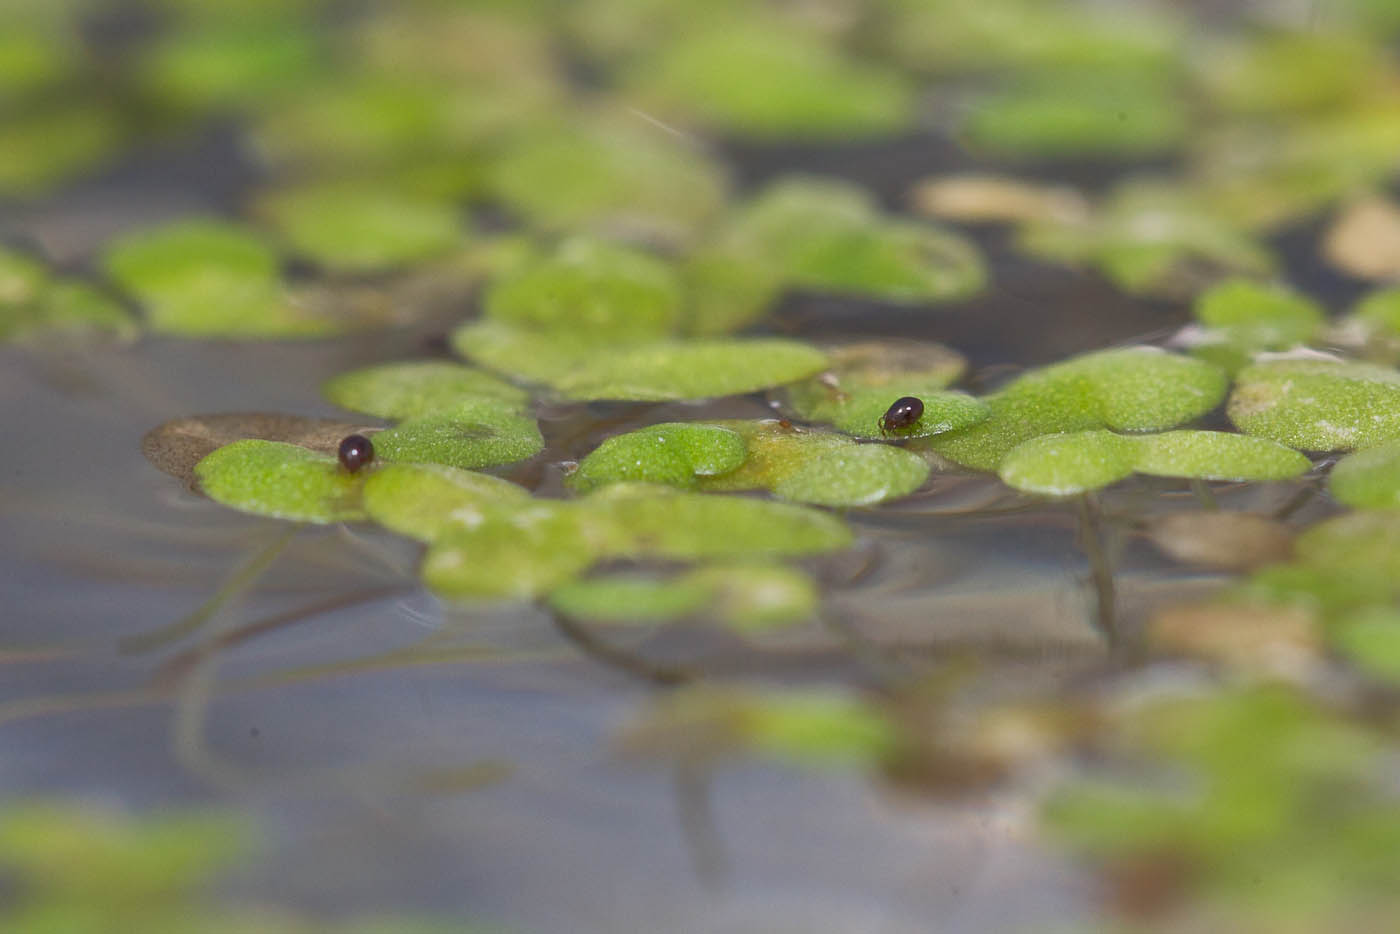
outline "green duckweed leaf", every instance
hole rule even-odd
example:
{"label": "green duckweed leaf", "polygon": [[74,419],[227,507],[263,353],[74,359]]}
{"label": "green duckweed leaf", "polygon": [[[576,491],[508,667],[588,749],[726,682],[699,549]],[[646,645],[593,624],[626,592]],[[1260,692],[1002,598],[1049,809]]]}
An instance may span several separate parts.
{"label": "green duckweed leaf", "polygon": [[827,359],[817,348],[785,339],[736,338],[657,342],[596,353],[586,367],[557,376],[551,384],[567,397],[579,400],[605,399],[647,401],[706,398],[748,393],[799,380],[823,368]]}
{"label": "green duckweed leaf", "polygon": [[281,282],[278,260],[272,249],[253,233],[241,227],[213,220],[190,220],[125,235],[108,245],[101,260],[108,275],[120,288],[140,301],[152,331],[192,337],[314,337],[333,332],[339,328],[333,320],[316,316],[296,304]]}
{"label": "green duckweed leaf", "polygon": [[1358,508],[1400,508],[1400,441],[1390,441],[1350,454],[1336,463],[1328,478],[1328,487],[1333,497],[1343,504]]}
{"label": "green duckweed leaf", "polygon": [[193,485],[195,465],[213,451],[234,441],[253,439],[292,443],[330,457],[336,456],[340,441],[348,435],[367,431],[364,426],[327,419],[268,413],[247,412],[189,416],[170,420],[146,432],[141,441],[142,454],[158,469]]}
{"label": "green duckweed leaf", "polygon": [[893,753],[899,741],[893,724],[877,709],[849,694],[828,690],[759,691],[699,686],[674,691],[653,705],[626,730],[625,739],[630,748],[692,761],[746,753],[808,767],[874,767]]}
{"label": "green duckweed leaf", "polygon": [[410,264],[447,252],[463,238],[457,207],[448,202],[361,184],[325,183],[273,192],[260,199],[259,209],[282,235],[291,249],[330,271],[341,273],[375,272]]}
{"label": "green duckweed leaf", "polygon": [[864,295],[896,303],[926,303],[952,300],[976,293],[985,285],[985,269],[976,247],[965,238],[926,224],[892,220],[881,215],[867,193],[849,183],[812,177],[794,177],[774,183],[743,208],[718,241],[722,249],[737,254],[764,257],[780,271],[785,283],[794,287],[840,294]]}
{"label": "green duckweed leaf", "polygon": [[1331,569],[1347,567],[1372,570],[1389,579],[1400,578],[1400,520],[1400,510],[1367,510],[1348,513],[1317,523],[1305,530],[1295,542],[1295,551],[1299,559],[1309,565]]}
{"label": "green duckweed leaf", "polygon": [[1006,484],[1024,492],[1055,496],[1066,496],[1102,488],[1127,477],[1134,471],[1138,451],[1135,439],[1100,430],[1039,436],[1015,446],[1001,461],[999,475]]}
{"label": "green duckweed leaf", "polygon": [[370,518],[393,531],[427,542],[434,541],[450,529],[480,524],[490,515],[527,507],[532,502],[529,492],[515,484],[493,476],[436,464],[383,463],[365,479],[362,494],[364,509]]}
{"label": "green duckweed leaf", "polygon": [[986,400],[992,414],[983,422],[919,442],[958,464],[980,470],[996,470],[1008,452],[1022,442],[1040,435],[1108,428],[1120,431],[1160,431],[1206,413],[1222,400],[1227,386],[1225,372],[1210,363],[1145,347],[1133,347],[1091,353],[1023,375]]}
{"label": "green duckweed leaf", "polygon": [[893,0],[884,23],[876,24],[882,41],[898,60],[915,69],[943,74],[967,72],[1082,72],[1091,68],[1114,74],[1160,74],[1178,65],[1183,27],[1169,11],[1158,7],[1127,6],[1106,17],[1101,10],[1074,4],[1041,3],[1036,0],[943,0],[935,5],[920,0]]}
{"label": "green duckweed leaf", "polygon": [[688,254],[680,270],[686,300],[681,328],[685,333],[700,336],[713,336],[731,333],[761,319],[782,292],[782,273],[762,257],[713,247],[703,247]]}
{"label": "green duckweed leaf", "polygon": [[[915,438],[963,428],[982,420],[989,413],[985,404],[962,393],[944,392],[942,388],[960,376],[966,364],[961,356],[939,344],[906,341],[871,341],[830,348],[831,367],[826,373],[786,388],[784,397],[788,406],[802,419],[829,423],[849,434],[870,439],[886,437]],[[924,401],[924,415],[911,427],[888,433],[880,428],[880,420],[896,398],[911,395]]]}
{"label": "green duckweed leaf", "polygon": [[1163,81],[1126,74],[1115,75],[1108,81],[1097,68],[1090,77],[1067,75],[1061,79],[1037,75],[1034,80],[973,103],[962,130],[971,148],[1001,154],[1049,158],[1092,154],[1135,158],[1169,150],[1182,142],[1188,127],[1188,112],[1184,102]]}
{"label": "green duckweed leaf", "polygon": [[1227,481],[1276,481],[1300,475],[1311,468],[1311,462],[1297,451],[1266,439],[1224,432],[1180,430],[1138,437],[1136,471],[1153,475]]}
{"label": "green duckweed leaf", "polygon": [[1252,355],[1261,351],[1279,351],[1306,344],[1316,336],[1325,323],[1325,314],[1315,302],[1285,287],[1263,284],[1243,279],[1233,279],[1219,283],[1200,295],[1194,305],[1194,315],[1206,330],[1191,342],[1194,354],[1218,363],[1233,373],[1246,365]]}
{"label": "green duckweed leaf", "polygon": [[1356,450],[1400,437],[1400,371],[1375,365],[1315,359],[1290,359],[1258,363],[1240,372],[1228,406],[1228,417],[1245,433],[1264,437],[1302,450],[1319,451]]}
{"label": "green duckweed leaf", "polygon": [[591,239],[577,238],[565,242],[553,255],[523,265],[494,283],[484,297],[484,312],[490,318],[526,330],[547,330],[557,336],[597,343],[665,337],[675,329],[680,315],[681,296],[680,281],[667,263],[645,252]]}
{"label": "green duckweed leaf", "polygon": [[162,38],[147,51],[139,70],[148,93],[186,111],[199,111],[230,107],[243,108],[302,83],[322,65],[323,52],[311,31],[255,22],[251,27],[177,31]]}
{"label": "green duckweed leaf", "polygon": [[457,364],[435,361],[413,361],[378,365],[343,373],[329,380],[323,387],[323,395],[330,401],[344,408],[388,419],[410,419],[452,408],[460,404],[484,398],[520,408],[528,402],[528,393],[485,372]]}
{"label": "green duckweed leaf", "polygon": [[51,280],[46,266],[37,259],[14,250],[0,248],[0,306],[7,309],[22,307],[36,300]]}
{"label": "green duckweed leaf", "polygon": [[1347,102],[1366,90],[1368,84],[1381,79],[1382,63],[1374,45],[1358,35],[1335,31],[1287,31],[1251,37],[1248,41],[1220,43],[1199,58],[1197,77],[1217,108],[1246,113],[1311,110]]}
{"label": "green duckweed leaf", "polygon": [[602,488],[578,502],[598,526],[597,539],[607,541],[606,549],[615,557],[688,560],[692,559],[803,556],[839,550],[851,544],[851,532],[839,519],[802,506],[746,498],[677,491],[649,484],[619,484]]}
{"label": "green duckweed leaf", "polygon": [[120,305],[92,287],[78,282],[52,280],[43,264],[37,260],[17,252],[0,248],[0,341],[24,341],[57,337],[107,337],[119,340],[133,340],[139,331],[135,321]]}
{"label": "green duckweed leaf", "polygon": [[529,600],[550,592],[583,573],[599,556],[597,544],[591,537],[582,512],[568,504],[541,501],[527,507],[485,512],[478,523],[443,529],[430,546],[420,570],[424,581],[433,592],[449,600]]}
{"label": "green duckweed leaf", "polygon": [[691,31],[636,68],[627,81],[647,109],[693,117],[703,124],[748,136],[815,138],[891,134],[908,125],[913,115],[913,92],[895,73],[850,61],[809,33],[779,26],[765,27],[751,19],[726,22],[721,27]]}
{"label": "green duckweed leaf", "polygon": [[701,153],[682,146],[662,130],[650,130],[636,125],[595,121],[533,132],[503,147],[489,169],[487,184],[494,195],[535,227],[556,231],[609,230],[652,235],[667,241],[685,241],[723,205],[727,184],[722,171]]}
{"label": "green duckweed leaf", "polygon": [[194,468],[200,487],[212,500],[245,512],[302,522],[322,524],[366,519],[360,498],[364,475],[348,473],[335,458],[292,444],[260,440],[242,440],[220,447],[199,461]]}
{"label": "green duckweed leaf", "polygon": [[534,418],[520,412],[518,405],[487,397],[483,397],[403,421],[395,427],[376,434],[373,438],[377,454],[386,460],[441,464],[465,469],[511,463],[531,457],[543,449],[543,440]]}
{"label": "green duckweed leaf", "polygon": [[824,506],[867,506],[909,494],[922,485],[930,470],[926,461],[918,455],[893,446],[857,443],[835,434],[794,429],[772,421],[726,421],[721,424],[742,434],[749,450],[747,458],[738,469],[699,481],[702,489],[724,491],[768,489],[784,499]]}
{"label": "green duckweed leaf", "polygon": [[1291,449],[1265,439],[1223,432],[1184,430],[1137,436],[1118,435],[1097,430],[1037,437],[1014,447],[1001,462],[1000,475],[1005,483],[1023,491],[1052,495],[1066,495],[1098,489],[1136,472],[1158,476],[1237,481],[1265,481],[1287,479],[1307,471],[1311,465],[1307,458]]}
{"label": "green duckweed leaf", "polygon": [[40,196],[76,176],[94,169],[116,153],[126,136],[121,120],[112,108],[95,103],[69,104],[57,102],[29,113],[9,116],[0,126],[0,193],[9,196]]}
{"label": "green duckweed leaf", "polygon": [[1276,266],[1271,252],[1213,206],[1213,201],[1171,184],[1158,181],[1133,180],[1116,188],[1106,203],[1087,216],[1063,215],[1026,224],[1018,234],[1018,245],[1031,254],[1046,260],[1074,264],[1091,264],[1122,289],[1131,293],[1175,295],[1193,293],[1202,281],[1221,274],[1266,275]]}
{"label": "green duckweed leaf", "polygon": [[75,71],[78,50],[71,37],[59,35],[57,31],[43,28],[28,28],[13,20],[0,40],[0,87],[6,102],[52,86]]}
{"label": "green duckweed leaf", "polygon": [[599,623],[641,625],[654,625],[692,616],[702,611],[711,600],[710,590],[683,576],[671,579],[661,579],[628,575],[611,575],[570,582],[549,595],[549,604],[554,610],[567,616]]}
{"label": "green duckweed leaf", "polygon": [[340,73],[271,101],[251,127],[252,144],[261,159],[274,165],[326,171],[362,171],[411,164],[441,154],[455,155],[460,162],[471,161],[467,153],[483,134],[522,119],[503,111],[501,96],[444,87],[441,83],[381,78],[362,73],[350,76]]}
{"label": "green duckweed leaf", "polygon": [[1367,331],[1376,332],[1391,337],[1400,337],[1400,286],[1374,290],[1365,295],[1357,304],[1352,314],[1351,318],[1365,327]]}
{"label": "green duckweed leaf", "polygon": [[243,227],[212,219],[190,219],[157,228],[136,231],[109,244],[103,256],[103,264],[109,276],[125,290],[142,297],[186,291],[192,280],[210,277],[268,282],[278,278],[279,262],[275,251],[255,233]]}
{"label": "green duckweed leaf", "polygon": [[727,473],[740,466],[748,455],[745,440],[738,432],[716,425],[689,423],[662,423],[607,439],[581,462],[576,472],[568,478],[568,486],[579,491],[588,491],[607,484],[621,482],[647,482],[679,487],[695,487],[698,477]]}
{"label": "green duckweed leaf", "polygon": [[[183,908],[182,894],[243,853],[249,836],[237,820],[223,815],[191,813],[139,819],[96,807],[34,802],[9,806],[0,817],[0,842],[5,870],[22,878],[26,895],[47,890],[62,893],[65,903],[97,904],[105,920],[81,929],[96,930],[110,921],[114,907],[138,905],[155,906],[168,899]],[[1,917],[10,918],[14,909],[9,906]]]}
{"label": "green duckweed leaf", "polygon": [[748,633],[757,633],[788,626],[812,619],[820,607],[820,595],[812,577],[795,569],[776,565],[720,565],[696,569],[685,577],[692,584],[709,592],[712,612],[733,629]]}
{"label": "green duckweed leaf", "polygon": [[827,362],[824,354],[809,345],[782,339],[723,339],[661,340],[609,348],[580,347],[577,341],[554,338],[486,321],[468,323],[453,334],[453,343],[458,352],[491,369],[534,382],[546,384],[570,399],[652,401],[704,398],[748,393],[799,380],[821,370]]}
{"label": "green duckweed leaf", "polygon": [[1388,607],[1363,612],[1332,629],[1332,640],[1341,652],[1365,673],[1391,683],[1400,683],[1400,613]]}

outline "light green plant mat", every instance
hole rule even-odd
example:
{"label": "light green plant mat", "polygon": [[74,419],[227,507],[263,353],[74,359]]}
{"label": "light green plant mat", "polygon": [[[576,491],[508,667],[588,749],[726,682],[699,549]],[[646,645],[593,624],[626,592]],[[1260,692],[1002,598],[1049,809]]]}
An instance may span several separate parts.
{"label": "light green plant mat", "polygon": [[1383,366],[1326,359],[1299,359],[1262,362],[1240,371],[1228,405],[1228,416],[1241,431],[1309,451],[1345,451],[1368,447],[1400,437],[1400,372]]}
{"label": "light green plant mat", "polygon": [[346,328],[334,318],[315,315],[312,308],[303,307],[282,280],[278,256],[270,246],[250,230],[221,221],[196,218],[125,235],[106,246],[101,265],[114,283],[141,304],[147,326],[155,332],[187,337],[265,338],[326,336]]}
{"label": "light green plant mat", "polygon": [[464,238],[458,210],[452,202],[394,190],[381,184],[327,182],[268,192],[258,200],[257,210],[283,238],[290,251],[313,262],[330,273],[362,273],[379,272],[420,262],[445,254]]}
{"label": "light green plant mat", "polygon": [[466,403],[493,401],[523,410],[529,400],[528,393],[486,372],[457,364],[437,361],[411,361],[376,365],[343,373],[326,382],[322,389],[323,395],[332,402],[346,409],[388,419],[411,419],[451,409]]}
{"label": "light green plant mat", "polygon": [[706,398],[748,393],[793,382],[819,372],[826,364],[826,356],[815,347],[796,341],[775,338],[663,339],[603,348],[582,347],[568,336],[539,334],[485,321],[466,324],[452,335],[456,351],[482,366],[530,382],[546,385],[565,398],[580,401],[594,400],[657,401]]}
{"label": "light green plant mat", "polygon": [[1243,279],[1233,279],[1219,283],[1198,296],[1192,311],[1201,327],[1184,342],[1194,355],[1213,362],[1234,373],[1246,366],[1256,353],[1271,351],[1282,351],[1308,344],[1320,336],[1326,320],[1323,309],[1315,302],[1281,285],[1266,285]]}
{"label": "light green plant mat", "polygon": [[776,565],[712,565],[667,577],[616,574],[588,578],[564,585],[549,595],[549,607],[568,616],[596,623],[635,626],[655,625],[685,618],[714,618],[734,631],[755,634],[811,620],[817,611],[821,599],[812,578],[796,570]]}
{"label": "light green plant mat", "polygon": [[836,294],[865,296],[896,303],[918,305],[955,300],[977,293],[985,286],[986,273],[981,255],[971,240],[929,224],[893,218],[882,214],[867,192],[846,182],[809,176],[795,176],[776,181],[735,212],[715,237],[712,248],[723,255],[762,258],[786,287]]}
{"label": "light green plant mat", "polygon": [[242,511],[281,519],[320,524],[366,519],[360,496],[364,475],[348,473],[335,458],[289,443],[252,439],[234,442],[219,448],[200,460],[193,470],[201,488],[212,500]]}
{"label": "light green plant mat", "polygon": [[[890,340],[857,343],[828,349],[831,368],[818,376],[789,386],[779,397],[800,419],[828,423],[853,436],[874,439],[888,437],[919,438],[967,427],[986,418],[991,410],[982,402],[963,393],[946,391],[945,387],[958,378],[966,366],[961,356],[941,345],[922,342]],[[925,410],[914,424],[891,432],[881,427],[881,420],[892,403],[905,395],[920,399]]]}
{"label": "light green plant mat", "polygon": [[1269,440],[1224,432],[1181,430],[1149,435],[1121,435],[1101,430],[1039,436],[1014,447],[1003,459],[998,472],[1004,482],[1020,491],[1055,496],[1074,495],[1108,486],[1136,472],[1157,476],[1229,481],[1276,481],[1300,475],[1312,467],[1309,459],[1293,450]]}
{"label": "light green plant mat", "polygon": [[916,454],[886,445],[861,444],[832,433],[799,429],[774,421],[662,424],[611,438],[584,459],[568,482],[574,489],[587,490],[610,484],[640,481],[725,492],[766,489],[787,500],[829,506],[865,506],[904,496],[921,486],[930,471],[927,462]]}
{"label": "light green plant mat", "polygon": [[1224,371],[1212,364],[1148,347],[1131,347],[1087,354],[1025,374],[985,400],[991,415],[975,425],[918,442],[940,455],[959,464],[979,470],[996,470],[1014,446],[1039,435],[1100,429],[1141,432],[1165,430],[1204,414],[1221,402],[1228,384]]}
{"label": "light green plant mat", "polygon": [[117,302],[91,286],[77,281],[53,278],[42,262],[16,251],[0,248],[0,342],[31,342],[62,338],[93,338],[123,341],[133,340],[139,332],[138,324]]}
{"label": "light green plant mat", "polygon": [[883,711],[853,695],[832,689],[786,690],[750,690],[696,686],[671,692],[624,727],[621,738],[623,748],[653,757],[697,765],[749,754],[795,765],[873,769],[885,763],[897,751],[900,741],[896,726]]}
{"label": "light green plant mat", "polygon": [[1030,222],[1017,233],[1019,247],[1044,260],[1093,266],[1120,288],[1131,293],[1176,296],[1193,294],[1203,280],[1228,274],[1260,276],[1272,273],[1276,264],[1272,253],[1249,233],[1247,226],[1235,221],[1211,199],[1186,186],[1163,181],[1130,179],[1113,190],[1088,216],[1060,215]]}
{"label": "light green plant mat", "polygon": [[847,547],[851,534],[839,520],[798,506],[741,498],[679,492],[647,484],[628,484],[608,488],[578,501],[535,500],[524,506],[473,511],[469,522],[439,525],[423,566],[423,578],[430,588],[448,599],[469,601],[530,599],[544,595],[583,574],[591,565],[607,559],[694,560],[804,556]]}
{"label": "light green plant mat", "polygon": [[851,60],[816,35],[747,16],[688,30],[670,44],[661,46],[626,73],[625,91],[646,110],[747,136],[765,138],[843,138],[891,134],[905,128],[912,121],[914,99],[911,87],[897,72]]}

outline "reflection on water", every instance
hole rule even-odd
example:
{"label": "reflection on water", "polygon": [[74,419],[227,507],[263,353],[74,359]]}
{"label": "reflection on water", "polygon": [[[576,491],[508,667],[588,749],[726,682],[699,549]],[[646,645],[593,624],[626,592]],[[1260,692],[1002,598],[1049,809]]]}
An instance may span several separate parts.
{"label": "reflection on water", "polygon": [[[799,930],[819,917],[823,930],[923,930],[932,911],[952,930],[983,930],[1075,911],[1074,886],[1026,840],[1023,803],[991,797],[948,806],[886,796],[854,774],[817,775],[758,765],[723,766],[706,778],[707,819],[697,826],[669,768],[616,759],[609,738],[651,689],[576,652],[537,610],[454,615],[420,592],[411,573],[417,548],[363,527],[288,531],[217,507],[149,467],[138,450],[141,433],[169,416],[235,408],[337,415],[316,398],[319,381],[348,366],[393,354],[349,342],[261,348],[154,342],[79,356],[10,356],[1,376],[10,450],[3,485],[6,619],[0,720],[7,795],[81,793],[136,806],[209,801],[256,814],[272,842],[269,858],[238,883],[246,892],[340,910],[397,905],[506,920],[526,930]],[[1064,658],[1068,673],[1102,655],[1087,623],[1071,522],[1044,510],[974,521],[939,517],[987,491],[935,486],[892,518],[856,516],[862,546],[816,566],[833,588],[833,605],[879,641],[939,651],[994,647],[1014,657]],[[774,645],[768,660],[722,640],[673,633],[638,649],[753,678],[864,677],[834,634],[813,627]],[[670,416],[650,406],[604,412],[570,406],[544,417],[550,449],[522,474],[546,491],[559,481],[552,463],[585,453],[601,433]],[[722,414],[762,415],[762,405],[729,401]],[[696,856],[697,835],[712,837],[715,854]],[[724,872],[710,877],[696,868],[718,858]],[[396,336],[407,353],[418,338]]]}

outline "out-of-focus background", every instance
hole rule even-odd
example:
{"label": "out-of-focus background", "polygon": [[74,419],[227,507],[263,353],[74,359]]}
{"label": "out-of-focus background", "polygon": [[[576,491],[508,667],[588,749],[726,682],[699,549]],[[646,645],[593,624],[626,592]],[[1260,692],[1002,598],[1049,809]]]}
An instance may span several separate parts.
{"label": "out-of-focus background", "polygon": [[[241,0],[0,0],[0,607],[0,929],[19,932],[988,932],[1037,930],[1322,931],[1386,929],[1400,888],[1395,687],[1400,670],[1393,513],[1400,496],[1388,416],[1400,350],[1400,5],[1389,0],[1066,2],[1046,0]],[[691,565],[632,556],[594,569],[644,574],[645,581],[482,601],[420,573],[421,545],[370,522],[298,526],[225,508],[196,492],[191,452],[242,436],[315,443],[399,415],[351,405],[322,386],[348,369],[457,355],[521,387],[538,452],[480,465],[545,500],[568,498],[573,468],[608,437],[666,422],[780,417],[890,442],[810,401],[823,383],[714,373],[578,375],[578,349],[638,337],[672,343],[775,337],[821,348],[877,386],[917,385],[930,406],[948,384],[990,406],[1006,451],[908,440],[912,482],[846,476],[839,460],[753,486],[826,512],[854,544],[779,567],[761,591],[728,583],[638,599]],[[1168,429],[1196,417],[1196,428],[1240,432],[1313,455],[1293,472],[1188,457],[1032,481],[997,466],[1013,445],[1042,433]],[[1208,390],[1170,380],[1135,398],[1132,369],[1043,377],[1056,391],[1005,415],[997,390],[1077,355],[1141,342],[1219,374],[1216,396],[1159,424],[1133,407]],[[1323,402],[1298,425],[1250,420],[1297,377]],[[558,553],[552,540],[498,580],[536,582]],[[1278,354],[1347,368],[1279,376],[1256,368]],[[598,280],[548,280],[555,266],[597,261]]]}

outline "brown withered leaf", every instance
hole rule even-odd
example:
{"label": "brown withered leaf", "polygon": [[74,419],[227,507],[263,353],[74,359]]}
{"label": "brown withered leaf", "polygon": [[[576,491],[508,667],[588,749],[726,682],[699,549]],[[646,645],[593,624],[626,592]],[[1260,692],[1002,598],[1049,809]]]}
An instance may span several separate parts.
{"label": "brown withered leaf", "polygon": [[147,432],[141,440],[142,453],[154,466],[194,487],[194,465],[217,448],[237,440],[256,439],[293,443],[324,454],[335,455],[341,440],[348,435],[373,430],[377,427],[322,418],[259,412],[240,412],[188,416],[168,421]]}
{"label": "brown withered leaf", "polygon": [[1299,674],[1309,668],[1321,653],[1321,638],[1316,618],[1304,608],[1296,607],[1220,603],[1179,606],[1161,611],[1148,622],[1147,642],[1154,650],[1202,657],[1234,668],[1286,676]]}
{"label": "brown withered leaf", "polygon": [[1400,277],[1400,208],[1388,200],[1372,197],[1353,202],[1338,215],[1325,235],[1322,247],[1324,255],[1333,266],[1359,278],[1375,280],[1388,280]]}
{"label": "brown withered leaf", "polygon": [[1144,533],[1163,553],[1185,564],[1221,570],[1247,570],[1283,560],[1290,556],[1294,534],[1291,528],[1283,522],[1261,515],[1223,510],[1178,513],[1151,520]]}

